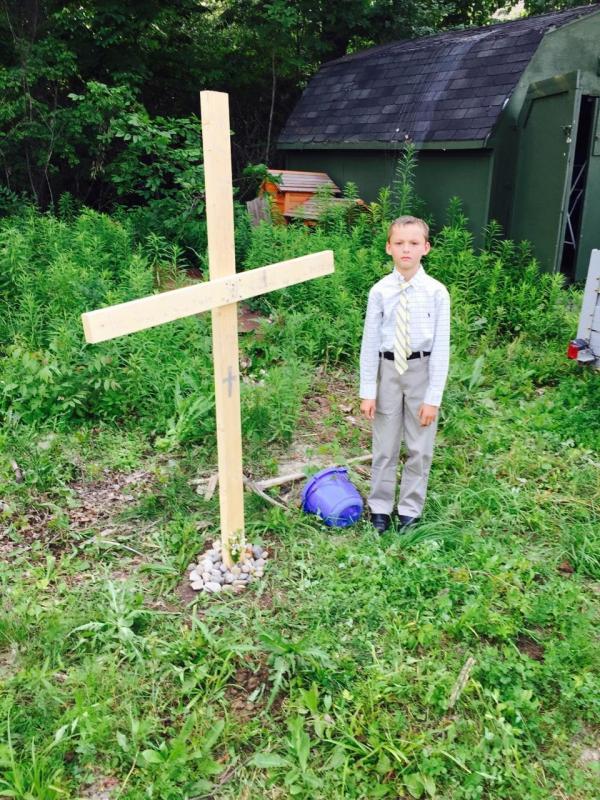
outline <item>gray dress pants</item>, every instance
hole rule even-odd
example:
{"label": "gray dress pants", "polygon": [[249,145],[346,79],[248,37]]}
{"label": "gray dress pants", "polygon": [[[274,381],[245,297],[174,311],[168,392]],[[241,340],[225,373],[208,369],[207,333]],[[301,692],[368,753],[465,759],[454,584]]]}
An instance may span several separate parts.
{"label": "gray dress pants", "polygon": [[438,420],[426,427],[421,426],[418,416],[428,385],[428,357],[408,361],[408,368],[402,376],[398,374],[393,361],[380,358],[375,419],[373,425],[373,448],[371,489],[368,499],[368,505],[373,513],[391,514],[394,506],[397,478],[397,465],[401,443],[403,439],[408,453],[402,474],[398,506],[398,513],[405,516],[420,517],[425,500]]}

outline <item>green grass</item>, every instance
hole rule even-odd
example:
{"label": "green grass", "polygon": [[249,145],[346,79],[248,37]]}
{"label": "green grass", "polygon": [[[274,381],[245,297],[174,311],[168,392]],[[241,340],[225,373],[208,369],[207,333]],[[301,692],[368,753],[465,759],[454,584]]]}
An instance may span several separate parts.
{"label": "green grass", "polygon": [[[453,358],[423,524],[405,537],[392,531],[379,539],[366,523],[333,531],[295,510],[284,512],[249,494],[246,500],[247,536],[273,553],[265,579],[241,596],[193,599],[182,591],[187,564],[218,534],[218,499],[205,500],[192,482],[216,471],[208,323],[189,320],[94,349],[83,346],[78,315],[84,308],[145,293],[163,266],[116,221],[87,212],[70,224],[31,215],[1,223],[0,229],[0,446],[0,795],[27,800],[68,798],[252,800],[349,800],[435,797],[446,800],[592,800],[600,795],[600,774],[580,756],[600,743],[600,653],[598,642],[600,579],[600,424],[597,375],[566,360],[563,347],[575,328],[576,293],[563,291],[556,277],[540,276],[527,248],[491,239],[486,251],[475,253],[456,206],[452,224],[437,237],[429,269],[448,283],[453,298]],[[261,227],[252,231],[248,267],[332,246],[336,254],[336,276],[283,291],[259,303],[272,321],[242,340],[244,442],[248,475],[264,476],[299,447],[313,463],[343,462],[369,448],[368,426],[358,422],[355,369],[366,290],[383,271],[384,202],[349,226],[334,214],[320,229]],[[475,662],[461,692],[456,681],[469,658]],[[364,494],[368,477],[357,470],[352,477]]]}
{"label": "green grass", "polygon": [[[554,360],[558,380],[542,388],[508,387],[498,379],[511,357],[517,372],[532,357],[525,347],[489,353],[476,388],[456,378],[450,385],[423,526],[409,538],[391,532],[379,540],[364,523],[347,530],[329,530],[298,513],[268,509],[254,497],[248,501],[249,537],[269,544],[275,557],[264,581],[245,596],[185,605],[176,589],[187,563],[217,528],[216,499],[206,504],[187,484],[198,473],[193,450],[173,458],[145,452],[138,438],[105,428],[74,437],[59,436],[56,448],[74,468],[55,463],[54,514],[68,515],[75,501],[67,490],[75,469],[88,482],[104,470],[146,470],[152,479],[137,501],[118,515],[111,538],[138,551],[103,546],[97,527],[78,534],[66,529],[48,550],[43,539],[15,541],[1,569],[3,604],[0,651],[3,789],[16,797],[76,797],[110,777],[115,797],[316,798],[438,797],[449,798],[594,798],[600,788],[597,771],[578,762],[584,748],[598,745],[600,656],[597,641],[600,568],[599,459],[590,431],[569,418],[563,399],[577,397],[581,414],[597,389],[597,375],[573,371],[556,348],[544,356]],[[453,709],[448,704],[455,681],[469,655],[476,663]],[[25,511],[23,486],[12,486],[13,511]],[[349,432],[333,396],[330,417],[338,416],[342,441]],[[49,502],[29,485],[29,503]]]}

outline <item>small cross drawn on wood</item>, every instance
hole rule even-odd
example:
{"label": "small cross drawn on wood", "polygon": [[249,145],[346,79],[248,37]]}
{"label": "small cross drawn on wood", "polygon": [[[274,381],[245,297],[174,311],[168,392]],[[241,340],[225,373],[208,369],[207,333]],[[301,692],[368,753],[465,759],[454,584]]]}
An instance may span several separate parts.
{"label": "small cross drawn on wood", "polygon": [[228,387],[228,397],[231,397],[232,393],[232,389],[235,382],[237,378],[233,374],[231,366],[227,368],[228,370],[227,376],[223,379],[223,383],[227,383]]}
{"label": "small cross drawn on wood", "polygon": [[86,342],[96,343],[139,331],[184,317],[210,310],[212,315],[212,331],[217,433],[221,534],[223,558],[227,566],[232,566],[231,542],[235,540],[243,553],[244,523],[237,302],[261,294],[332,273],[334,266],[332,251],[326,251],[262,267],[238,274],[235,270],[233,199],[228,98],[226,94],[217,92],[201,92],[201,105],[210,281],[82,314]]}

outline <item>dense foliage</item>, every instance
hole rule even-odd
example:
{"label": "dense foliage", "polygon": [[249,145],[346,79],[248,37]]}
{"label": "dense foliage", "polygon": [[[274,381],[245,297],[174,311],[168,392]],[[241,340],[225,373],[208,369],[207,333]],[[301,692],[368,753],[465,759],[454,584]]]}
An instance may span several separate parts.
{"label": "dense foliage", "polygon": [[[202,182],[191,170],[197,162],[198,91],[205,88],[230,92],[235,170],[238,177],[248,162],[271,162],[276,135],[306,83],[323,62],[373,44],[430,33],[450,27],[488,22],[503,0],[474,0],[464,3],[435,0],[350,0],[340,4],[305,0],[167,0],[77,0],[2,0],[0,19],[0,210],[11,210],[24,194],[43,208],[57,205],[62,194],[69,191],[77,200],[104,210],[117,202],[132,205],[169,196],[173,188],[184,184],[190,190],[181,199],[183,213],[197,202],[189,194],[202,195]],[[566,2],[536,2],[527,7],[539,12]]]}
{"label": "dense foliage", "polygon": [[[156,436],[198,441],[211,431],[211,370],[209,317],[190,318],[94,347],[84,345],[79,314],[83,311],[149,294],[157,282],[178,285],[186,277],[180,249],[153,234],[137,246],[126,218],[120,221],[86,210],[70,221],[32,212],[0,221],[0,411],[26,423],[62,425],[100,419],[139,426]],[[255,301],[273,322],[264,324],[261,336],[243,341],[250,372],[279,365],[278,379],[289,370],[296,379],[299,361],[307,371],[322,363],[351,362],[357,355],[367,289],[387,269],[384,256],[388,195],[383,193],[381,202],[349,224],[343,215],[333,213],[315,230],[302,226],[261,226],[252,232],[245,260],[247,269],[330,247],[335,251],[336,273],[325,280],[308,282]],[[563,343],[568,330],[560,276],[541,275],[526,246],[501,241],[490,232],[488,248],[476,254],[458,207],[451,210],[451,224],[439,234],[429,260],[431,272],[449,285],[454,305],[454,351],[460,355],[485,351],[517,337],[535,348],[557,338]],[[250,407],[258,407],[250,395],[264,390],[250,381],[246,388]],[[278,412],[270,422],[276,427],[282,416]],[[241,240],[249,234],[241,228]]]}

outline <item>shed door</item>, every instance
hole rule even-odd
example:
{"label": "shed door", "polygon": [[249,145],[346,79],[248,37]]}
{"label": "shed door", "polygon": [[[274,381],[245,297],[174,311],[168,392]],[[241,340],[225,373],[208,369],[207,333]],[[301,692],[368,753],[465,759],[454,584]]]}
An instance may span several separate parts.
{"label": "shed door", "polygon": [[[578,281],[585,281],[592,249],[600,249],[600,97],[584,96],[582,98],[582,109],[587,108],[587,120],[584,115],[580,114],[578,141],[578,149],[580,144],[586,144],[586,148],[581,147],[582,152],[580,158],[576,158],[576,164],[573,175],[573,183],[576,179],[578,171],[577,162],[585,159],[586,171],[584,185],[580,187],[582,191],[581,199],[582,203],[580,218],[580,228],[575,259],[574,279]],[[587,142],[584,141],[587,127]],[[587,126],[581,122],[588,122]]]}
{"label": "shed door", "polygon": [[519,154],[511,230],[512,238],[529,240],[534,245],[535,255],[545,270],[555,271],[559,269],[565,233],[566,219],[565,209],[571,182],[581,94],[577,72],[530,85],[519,123]]}

